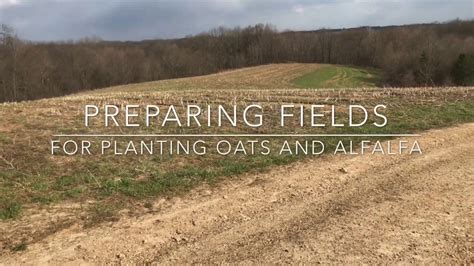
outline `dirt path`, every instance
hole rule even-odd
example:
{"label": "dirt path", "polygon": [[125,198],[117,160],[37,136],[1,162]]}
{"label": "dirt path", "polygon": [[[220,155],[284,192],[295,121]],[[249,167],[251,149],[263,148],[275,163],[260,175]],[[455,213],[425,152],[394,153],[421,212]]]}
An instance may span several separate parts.
{"label": "dirt path", "polygon": [[135,218],[124,218],[117,222],[90,229],[84,229],[78,226],[61,231],[30,247],[25,252],[9,254],[0,259],[0,264],[27,262],[31,263],[100,262],[121,262],[126,263],[149,262],[167,263],[254,262],[295,262],[350,263],[408,262],[473,263],[474,223],[474,123],[428,132],[418,139],[424,151],[423,155],[332,157],[301,162],[263,174],[229,181],[213,189],[202,187],[184,198],[160,202],[155,205],[156,212]]}

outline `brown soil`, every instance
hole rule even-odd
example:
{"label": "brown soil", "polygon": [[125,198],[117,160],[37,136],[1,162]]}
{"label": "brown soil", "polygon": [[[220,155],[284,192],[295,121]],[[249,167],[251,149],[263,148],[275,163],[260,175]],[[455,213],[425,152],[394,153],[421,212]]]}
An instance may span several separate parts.
{"label": "brown soil", "polygon": [[259,175],[247,176],[211,188],[203,186],[183,197],[155,203],[154,212],[134,218],[123,218],[119,221],[87,229],[77,225],[52,234],[43,240],[28,246],[26,251],[9,253],[0,258],[0,264],[21,263],[141,263],[145,262],[166,263],[200,263],[241,262],[274,263],[278,262],[343,263],[474,263],[473,249],[474,237],[474,123],[456,127],[426,132],[418,139],[424,151],[424,155],[371,156],[332,156],[300,162]]}

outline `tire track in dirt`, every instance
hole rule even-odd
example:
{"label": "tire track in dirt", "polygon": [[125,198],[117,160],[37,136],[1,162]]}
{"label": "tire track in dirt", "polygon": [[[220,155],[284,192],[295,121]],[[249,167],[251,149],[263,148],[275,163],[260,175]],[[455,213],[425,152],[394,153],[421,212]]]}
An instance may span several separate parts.
{"label": "tire track in dirt", "polygon": [[29,247],[26,252],[9,254],[0,259],[0,263],[8,264],[21,262],[52,263],[76,262],[169,263],[252,262],[256,263],[283,262],[361,263],[410,262],[472,263],[473,251],[474,161],[474,123],[426,132],[419,140],[425,152],[420,156],[397,155],[393,156],[357,156],[353,157],[329,156],[318,159],[310,159],[258,175],[250,175],[226,182],[214,188],[202,186],[186,196],[167,201],[162,200],[155,205],[156,212],[137,217],[124,217],[121,221],[90,229],[76,226],[55,234]]}
{"label": "tire track in dirt", "polygon": [[[319,245],[303,258],[293,250],[308,248],[304,240],[309,235],[313,235],[315,240],[319,234],[328,234],[328,231],[333,230],[329,235],[338,234],[342,237],[341,230],[333,231],[334,224],[338,228],[353,225],[358,222],[358,216],[353,214],[369,209],[376,208],[386,202],[395,202],[404,196],[410,197],[417,194],[420,188],[418,182],[429,172],[436,173],[452,167],[452,161],[444,162],[440,159],[460,151],[464,154],[474,154],[472,147],[460,150],[458,146],[452,146],[433,156],[428,156],[421,165],[419,159],[406,158],[370,168],[357,174],[362,177],[366,176],[371,178],[360,178],[356,184],[351,182],[334,185],[331,191],[325,195],[321,195],[310,200],[298,199],[305,202],[301,204],[296,203],[279,210],[285,217],[258,218],[255,226],[247,225],[232,233],[227,232],[212,236],[205,243],[201,243],[201,248],[194,252],[194,256],[183,256],[189,258],[193,258],[193,262],[233,262],[237,258],[245,258],[246,262],[277,262],[287,260],[291,262],[300,260],[304,262],[321,262],[322,258]],[[384,256],[380,254],[364,253],[359,252],[363,262],[379,262],[373,257],[393,261],[415,261],[413,253],[404,258]],[[345,250],[359,244],[351,238],[351,245],[340,245],[345,247],[324,262],[350,262],[351,260],[337,260]],[[468,250],[468,239],[464,239],[459,245],[464,246],[462,254],[457,258],[461,261],[466,261],[471,254]],[[189,253],[189,247],[176,249],[163,256],[180,257],[182,252]],[[346,216],[352,216],[353,220],[340,221]],[[330,243],[337,245],[338,239],[333,239]],[[373,176],[373,172],[380,173],[381,177]],[[234,238],[232,242],[228,241],[232,234]],[[325,256],[332,253],[329,249]],[[177,262],[164,260],[160,262]],[[358,230],[371,231],[364,228]],[[403,169],[410,168],[409,172]],[[287,255],[291,250],[293,254]],[[362,237],[359,241],[365,241]],[[212,246],[217,247],[208,250]],[[377,250],[375,248],[367,251]]]}

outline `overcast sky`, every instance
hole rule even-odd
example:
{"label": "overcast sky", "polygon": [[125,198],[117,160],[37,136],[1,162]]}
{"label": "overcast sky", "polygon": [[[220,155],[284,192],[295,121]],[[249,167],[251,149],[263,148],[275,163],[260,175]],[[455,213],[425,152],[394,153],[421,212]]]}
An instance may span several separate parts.
{"label": "overcast sky", "polygon": [[368,25],[385,25],[445,21],[456,18],[472,19],[474,12],[474,0],[0,0],[0,22],[13,26],[21,38],[39,41],[77,39],[88,36],[98,36],[107,40],[134,40],[181,37],[202,32],[218,26],[244,26],[260,23],[269,23],[275,25],[280,30],[306,30],[322,28],[354,27]]}

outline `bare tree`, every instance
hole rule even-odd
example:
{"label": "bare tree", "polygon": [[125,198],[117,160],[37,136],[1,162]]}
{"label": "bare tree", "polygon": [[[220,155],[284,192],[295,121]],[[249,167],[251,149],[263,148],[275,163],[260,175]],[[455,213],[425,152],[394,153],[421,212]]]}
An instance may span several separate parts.
{"label": "bare tree", "polygon": [[273,26],[261,24],[244,28],[218,28],[209,32],[181,39],[134,42],[107,42],[97,38],[85,38],[75,42],[40,43],[24,42],[19,39],[11,27],[4,25],[0,26],[0,101],[15,101],[56,96],[84,90],[129,83],[207,74],[226,69],[273,63],[290,62],[343,64],[379,68],[384,73],[384,84],[396,86],[437,85],[452,84],[452,70],[460,54],[474,54],[474,21],[455,21],[450,23],[388,27],[377,27],[337,30],[325,29],[303,32],[278,32]]}
{"label": "bare tree", "polygon": [[12,100],[16,100],[18,98],[17,89],[17,50],[20,42],[15,33],[12,27],[8,26],[9,25],[2,24],[0,28],[1,43],[7,48],[7,63],[9,60],[9,64],[11,68],[10,73],[11,71],[11,84]]}

